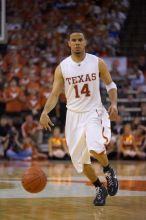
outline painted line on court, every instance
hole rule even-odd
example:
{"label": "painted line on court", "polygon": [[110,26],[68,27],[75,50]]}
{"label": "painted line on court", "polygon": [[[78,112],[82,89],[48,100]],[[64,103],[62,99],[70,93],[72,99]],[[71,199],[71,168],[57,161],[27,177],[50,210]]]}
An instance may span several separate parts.
{"label": "painted line on court", "polygon": [[[51,177],[46,179],[49,181],[47,182],[52,181],[84,181],[88,182],[87,178],[85,177]],[[117,176],[119,180],[146,180],[146,176]],[[2,178],[1,177],[0,182],[5,181],[19,181],[21,180],[20,176],[19,178]],[[99,176],[99,178],[104,179],[105,179],[105,176]]]}

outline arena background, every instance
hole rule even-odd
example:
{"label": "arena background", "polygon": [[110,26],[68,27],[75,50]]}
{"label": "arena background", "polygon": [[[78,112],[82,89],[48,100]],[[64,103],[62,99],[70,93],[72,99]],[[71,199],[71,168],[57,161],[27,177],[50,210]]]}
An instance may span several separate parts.
{"label": "arena background", "polygon": [[[112,122],[112,139],[107,149],[110,159],[114,161],[126,161],[128,164],[127,168],[134,163],[141,163],[145,164],[146,154],[146,4],[144,0],[84,0],[80,1],[76,0],[35,0],[37,1],[29,0],[24,1],[14,0],[1,0],[0,13],[1,20],[0,25],[0,152],[1,174],[3,175],[6,163],[11,168],[10,162],[15,160],[22,161],[47,161],[55,163],[59,171],[58,161],[71,161],[65,146],[64,130],[66,110],[66,99],[62,92],[58,103],[54,110],[50,113],[51,118],[55,125],[56,130],[51,132],[47,131],[43,131],[39,129],[39,118],[45,102],[51,91],[53,82],[54,70],[60,61],[70,54],[67,44],[68,38],[68,33],[76,31],[83,32],[87,39],[87,52],[98,56],[104,59],[108,66],[112,77],[118,88],[118,108],[120,116],[118,122]],[[62,146],[59,153],[49,154],[50,146],[50,142],[56,144],[53,138],[60,138]],[[121,150],[122,137],[128,133],[127,145],[137,146],[127,152],[126,148]],[[101,82],[101,91],[103,104],[108,108],[109,102],[105,88]],[[22,156],[19,151],[27,150],[28,145],[31,150]],[[131,145],[131,137],[135,139]],[[27,125],[31,125],[28,129]],[[145,175],[144,169],[142,172]]]}

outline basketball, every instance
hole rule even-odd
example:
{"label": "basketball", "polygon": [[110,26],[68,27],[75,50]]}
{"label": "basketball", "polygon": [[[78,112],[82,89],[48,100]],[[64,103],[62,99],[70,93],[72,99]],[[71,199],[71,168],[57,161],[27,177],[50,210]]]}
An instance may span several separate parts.
{"label": "basketball", "polygon": [[24,173],[22,177],[21,183],[25,190],[31,193],[37,193],[42,191],[45,187],[47,183],[47,178],[45,173],[38,167],[32,167],[28,169],[24,172]]}

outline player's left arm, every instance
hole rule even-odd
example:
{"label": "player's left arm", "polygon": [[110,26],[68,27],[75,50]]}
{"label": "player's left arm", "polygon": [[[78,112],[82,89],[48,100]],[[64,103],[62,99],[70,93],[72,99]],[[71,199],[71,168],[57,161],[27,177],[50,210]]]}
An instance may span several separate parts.
{"label": "player's left arm", "polygon": [[117,100],[117,89],[116,85],[113,81],[107,67],[106,63],[101,59],[99,59],[99,67],[100,77],[101,79],[104,83],[106,87],[109,97],[111,104],[108,110],[109,114],[110,120],[115,121],[116,121],[118,117]]}

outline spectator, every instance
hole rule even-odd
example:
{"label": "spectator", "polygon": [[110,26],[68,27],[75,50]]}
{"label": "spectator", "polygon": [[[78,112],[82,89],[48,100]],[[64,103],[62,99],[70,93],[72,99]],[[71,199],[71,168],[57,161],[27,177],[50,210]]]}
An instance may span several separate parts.
{"label": "spectator", "polygon": [[47,99],[49,96],[52,89],[52,84],[50,84],[46,81],[40,91],[41,103],[41,107],[43,107],[47,100]]}
{"label": "spectator", "polygon": [[47,155],[44,154],[39,152],[36,148],[36,147],[30,137],[26,137],[22,139],[22,143],[20,143],[18,139],[17,140],[17,136],[14,143],[9,149],[6,153],[6,154],[9,159],[20,160],[26,160],[24,161],[33,160],[38,160],[47,159]]}
{"label": "spectator", "polygon": [[46,83],[49,83],[47,84],[52,85],[54,76],[53,76],[51,68],[48,68],[44,67],[45,63],[42,63],[41,67],[42,67],[40,78],[40,84],[41,86],[45,86]]}
{"label": "spectator", "polygon": [[132,131],[134,131],[140,126],[141,122],[140,118],[138,117],[136,117],[132,120],[131,125]]}
{"label": "spectator", "polygon": [[37,90],[33,89],[30,88],[29,91],[29,96],[28,94],[27,99],[26,110],[29,110],[30,111],[32,115],[37,117],[38,116],[41,109],[41,104],[40,95]]}
{"label": "spectator", "polygon": [[[25,100],[25,97],[23,92],[20,87],[19,87],[17,82],[16,79],[12,79],[10,82],[8,87],[6,89],[5,87],[4,94],[4,100],[6,104],[6,111],[9,115],[13,115],[16,114],[16,115],[22,111],[22,104]],[[13,113],[15,114],[10,114]]]}
{"label": "spectator", "polygon": [[22,136],[23,138],[30,137],[33,141],[36,146],[37,144],[37,148],[38,146],[39,148],[42,143],[43,137],[42,129],[41,131],[40,126],[38,122],[34,120],[32,115],[30,114],[28,115],[26,115],[25,120],[22,125],[21,128]]}
{"label": "spectator", "polygon": [[137,89],[138,86],[140,86],[144,84],[144,79],[145,81],[143,73],[139,70],[136,74],[135,77],[135,79],[131,80],[131,85],[133,89]]}
{"label": "spectator", "polygon": [[112,135],[111,140],[108,146],[107,145],[107,149],[108,155],[110,159],[114,159],[117,158],[117,143],[121,134],[123,133],[123,129],[122,118],[121,116],[117,118],[119,119],[113,124],[112,129]]}
{"label": "spectator", "polygon": [[115,125],[113,125],[113,130],[112,128],[113,134],[117,135],[121,135],[123,132],[123,118],[120,116],[119,115],[117,122],[116,120]]}
{"label": "spectator", "polygon": [[19,136],[15,135],[13,143],[11,141],[11,144],[8,149],[7,151],[6,149],[6,155],[8,159],[15,160],[31,160],[32,156],[32,147],[29,141],[28,142],[28,137],[24,138],[21,144],[19,140],[18,141],[18,137]]}
{"label": "spectator", "polygon": [[136,130],[134,134],[134,138],[137,154],[137,158],[141,159],[145,159],[146,157],[146,152],[144,152],[143,144],[145,140],[145,132],[144,134],[143,129],[140,125]]}
{"label": "spectator", "polygon": [[137,152],[135,151],[137,151],[134,141],[134,136],[131,129],[131,125],[130,124],[126,124],[124,127],[124,131],[122,135],[120,137],[118,144],[118,157],[120,157],[120,156],[125,159],[135,159],[136,157]]}
{"label": "spectator", "polygon": [[53,130],[53,132],[52,137],[49,138],[48,143],[49,158],[56,159],[65,159],[69,157],[68,155],[68,151],[65,139],[61,136],[60,129],[59,127],[55,127]]}
{"label": "spectator", "polygon": [[20,85],[24,88],[26,89],[29,83],[30,83],[30,79],[29,75],[30,73],[29,66],[26,65],[22,70],[22,74],[23,73],[21,78],[20,81]]}
{"label": "spectator", "polygon": [[40,88],[40,86],[38,82],[39,78],[39,77],[35,75],[34,71],[33,69],[29,76],[29,81],[26,88],[28,93],[29,93],[31,89],[31,91],[34,90],[39,92]]}
{"label": "spectator", "polygon": [[39,151],[35,146],[33,147],[32,158],[34,160],[45,160],[49,157],[47,155],[41,152],[39,152]]}

